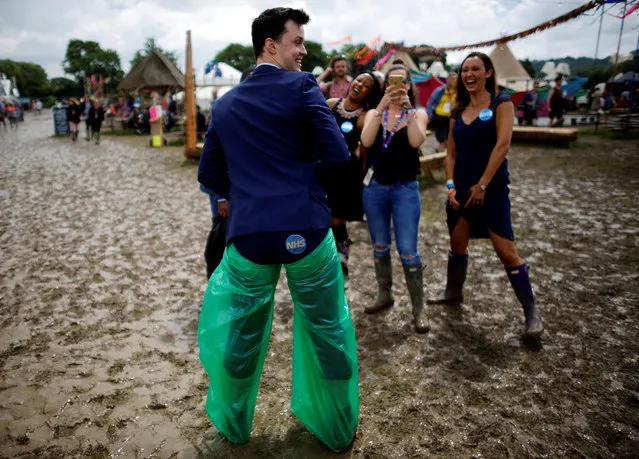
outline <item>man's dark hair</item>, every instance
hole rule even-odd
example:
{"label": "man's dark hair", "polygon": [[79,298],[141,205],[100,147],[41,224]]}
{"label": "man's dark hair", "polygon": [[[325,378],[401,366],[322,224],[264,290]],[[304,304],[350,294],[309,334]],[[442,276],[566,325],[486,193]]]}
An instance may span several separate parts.
{"label": "man's dark hair", "polygon": [[270,38],[276,41],[280,40],[285,31],[285,25],[287,21],[291,20],[300,26],[308,23],[310,18],[303,10],[283,7],[278,7],[266,10],[259,15],[252,23],[252,38],[254,53],[256,58],[261,56],[265,43],[266,39]]}

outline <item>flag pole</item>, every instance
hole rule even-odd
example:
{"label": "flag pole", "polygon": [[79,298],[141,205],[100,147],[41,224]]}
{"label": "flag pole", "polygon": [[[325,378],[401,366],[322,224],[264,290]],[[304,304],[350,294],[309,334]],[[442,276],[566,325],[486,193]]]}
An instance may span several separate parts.
{"label": "flag pole", "polygon": [[187,158],[196,159],[200,156],[196,150],[196,116],[193,73],[192,62],[191,33],[190,29],[187,33],[186,58],[185,89],[185,148],[184,153]]}
{"label": "flag pole", "polygon": [[623,31],[625,19],[625,15],[627,6],[627,0],[624,1],[624,6],[622,16],[621,23],[619,36],[617,50],[615,60],[615,67],[616,69],[618,63],[620,50],[621,43]]}
{"label": "flag pole", "polygon": [[605,5],[602,2],[601,6],[601,10],[602,9],[600,17],[598,33],[597,37],[596,44],[595,54],[593,60],[593,68],[595,67],[598,54],[598,51],[600,40],[602,25],[604,14]]}

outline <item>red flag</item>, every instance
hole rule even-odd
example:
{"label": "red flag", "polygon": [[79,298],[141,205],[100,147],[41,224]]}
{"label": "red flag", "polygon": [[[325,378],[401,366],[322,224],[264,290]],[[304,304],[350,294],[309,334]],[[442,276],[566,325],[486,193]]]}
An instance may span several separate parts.
{"label": "red flag", "polygon": [[356,65],[363,65],[367,63],[374,57],[376,53],[375,50],[370,50],[356,62]]}

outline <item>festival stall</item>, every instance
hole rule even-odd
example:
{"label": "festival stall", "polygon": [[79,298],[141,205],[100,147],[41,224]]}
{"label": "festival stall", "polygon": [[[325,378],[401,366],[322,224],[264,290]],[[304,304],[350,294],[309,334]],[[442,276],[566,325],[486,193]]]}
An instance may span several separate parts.
{"label": "festival stall", "polygon": [[149,109],[151,137],[151,145],[156,147],[164,145],[162,122],[163,114],[163,107],[160,100],[160,95],[185,88],[185,78],[181,71],[165,56],[158,51],[154,49],[134,66],[119,84],[120,91],[143,93],[147,100],[143,102],[143,110]]}

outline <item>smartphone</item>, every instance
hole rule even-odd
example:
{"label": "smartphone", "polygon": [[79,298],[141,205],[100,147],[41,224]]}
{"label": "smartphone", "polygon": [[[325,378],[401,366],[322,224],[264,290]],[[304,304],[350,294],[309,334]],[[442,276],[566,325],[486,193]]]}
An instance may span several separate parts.
{"label": "smartphone", "polygon": [[400,89],[403,88],[403,83],[404,77],[401,75],[391,75],[387,78],[389,78],[389,84],[396,87]]}

